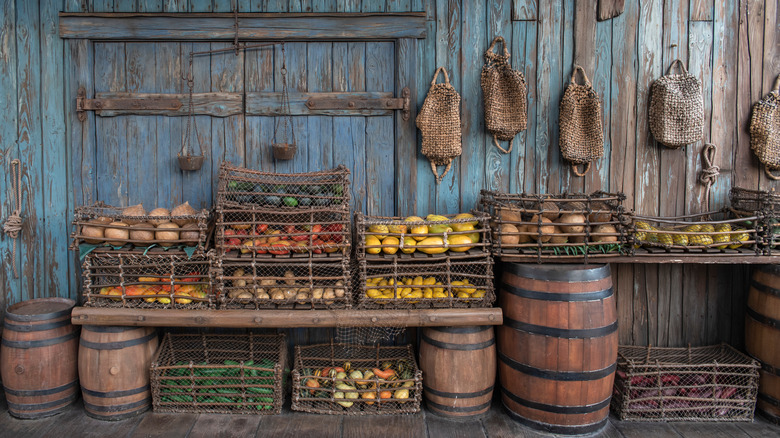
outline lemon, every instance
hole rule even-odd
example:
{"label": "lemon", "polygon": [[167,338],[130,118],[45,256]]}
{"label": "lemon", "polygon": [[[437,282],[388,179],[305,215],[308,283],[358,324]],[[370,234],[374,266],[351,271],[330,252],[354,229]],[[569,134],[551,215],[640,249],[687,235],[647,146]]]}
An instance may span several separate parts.
{"label": "lemon", "polygon": [[415,285],[423,285],[423,278],[422,276],[418,276],[414,278],[412,284]]}
{"label": "lemon", "polygon": [[471,296],[474,298],[481,298],[485,296],[486,292],[485,290],[476,290]]}
{"label": "lemon", "polygon": [[432,288],[428,287],[429,288],[424,288],[423,293],[424,298],[429,299],[433,298],[433,292]]}
{"label": "lemon", "polygon": [[424,279],[423,284],[426,285],[434,285],[436,281],[435,278],[436,277],[428,277]]}

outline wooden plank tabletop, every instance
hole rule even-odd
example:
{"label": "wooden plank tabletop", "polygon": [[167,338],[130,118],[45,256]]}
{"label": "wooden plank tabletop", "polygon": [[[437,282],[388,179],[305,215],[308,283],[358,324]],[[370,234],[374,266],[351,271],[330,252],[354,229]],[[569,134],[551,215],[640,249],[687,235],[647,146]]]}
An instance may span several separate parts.
{"label": "wooden plank tabletop", "polygon": [[[780,264],[780,257],[774,256],[766,256],[718,254],[699,255],[689,254],[642,254],[644,255],[626,256],[619,255],[603,257],[589,257],[588,263],[654,264],[768,264]],[[558,256],[548,258],[542,257],[542,263],[572,263],[579,264],[585,260],[582,256]],[[506,255],[499,257],[502,262],[525,263],[537,263],[538,259],[533,255]]]}
{"label": "wooden plank tabletop", "polygon": [[72,323],[78,325],[99,325],[177,327],[269,328],[322,327],[403,327],[448,326],[501,325],[503,321],[501,308],[425,309],[395,310],[197,310],[107,308],[75,307],[72,313]]}

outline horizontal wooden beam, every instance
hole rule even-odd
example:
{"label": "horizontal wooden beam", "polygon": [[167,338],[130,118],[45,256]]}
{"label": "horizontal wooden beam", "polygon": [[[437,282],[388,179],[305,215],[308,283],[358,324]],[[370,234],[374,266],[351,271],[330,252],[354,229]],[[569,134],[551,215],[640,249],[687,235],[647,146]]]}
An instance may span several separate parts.
{"label": "horizontal wooden beam", "polygon": [[[342,101],[372,99],[393,98],[393,93],[373,92],[333,92],[305,93],[293,93],[289,94],[290,111],[292,115],[316,115],[345,116],[360,115],[369,116],[392,115],[394,110],[377,108],[371,109],[342,109],[310,108],[306,105],[310,98],[326,98],[338,101]],[[249,92],[247,96],[246,115],[271,115],[276,116],[283,115],[281,104],[281,93],[269,92]]]}
{"label": "horizontal wooden beam", "polygon": [[[150,115],[187,116],[189,112],[189,95],[185,93],[175,94],[147,93],[97,93],[91,104],[92,108],[97,103],[102,103],[103,109],[93,109],[97,115],[105,117],[123,115]],[[222,117],[243,113],[243,96],[239,93],[193,93],[193,115],[206,115]],[[130,107],[120,108],[112,107],[111,103],[115,101],[121,102],[126,99],[148,100],[150,101],[171,99],[180,103],[176,109],[154,108],[136,108]]]}
{"label": "horizontal wooden beam", "polygon": [[448,326],[501,325],[503,321],[501,308],[426,309],[412,310],[240,310],[188,310],[105,308],[75,307],[72,313],[72,323],[79,325],[104,325],[170,327],[219,327],[242,328],[349,327],[403,327]]}
{"label": "horizontal wooden beam", "polygon": [[[780,256],[766,256],[746,255],[734,256],[726,254],[718,255],[681,255],[677,254],[659,255],[646,255],[624,256],[592,257],[588,258],[589,263],[597,264],[610,263],[655,264],[739,264],[780,264]],[[581,256],[558,256],[541,259],[544,264],[566,263],[581,264],[585,259]],[[524,255],[514,255],[510,256],[501,256],[500,260],[504,262],[519,263],[530,263],[535,264],[538,260],[536,256]]]}
{"label": "horizontal wooden beam", "polygon": [[[238,14],[238,39],[242,41],[253,40],[387,40],[403,38],[426,38],[425,12],[406,13],[346,14],[291,14],[287,13],[273,14]],[[59,36],[66,39],[82,39],[138,41],[146,40],[233,41],[236,33],[234,14],[161,13],[149,14],[130,14],[59,13]]]}

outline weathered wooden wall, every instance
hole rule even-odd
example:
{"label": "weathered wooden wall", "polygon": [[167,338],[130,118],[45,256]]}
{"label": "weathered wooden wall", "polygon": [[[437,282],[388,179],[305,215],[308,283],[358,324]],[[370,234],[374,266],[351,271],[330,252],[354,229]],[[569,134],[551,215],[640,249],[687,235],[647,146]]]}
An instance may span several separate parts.
{"label": "weathered wooden wall", "polygon": [[[427,11],[428,37],[417,42],[417,105],[422,102],[436,66],[445,66],[462,97],[463,153],[441,185],[435,186],[427,161],[410,155],[414,142],[364,144],[372,128],[348,117],[322,126],[323,118],[312,116],[298,120],[311,150],[331,151],[319,157],[310,152],[306,161],[289,170],[304,170],[349,161],[363,208],[388,213],[450,213],[473,208],[480,188],[534,192],[620,190],[628,194],[628,206],[644,214],[671,215],[703,211],[704,188],[697,182],[701,142],[676,151],[654,144],[646,124],[649,85],[679,56],[703,82],[706,118],[704,139],[717,145],[721,175],[710,196],[710,210],[725,205],[730,186],[768,189],[777,186],[762,175],[750,149],[746,127],[751,104],[766,93],[780,69],[780,33],[777,0],[662,0],[626,2],[626,12],[610,21],[595,22],[595,0],[447,0],[307,0],[237,1],[241,12],[326,12]],[[170,159],[180,147],[185,118],[147,117],[96,118],[92,113],[84,125],[78,122],[73,111],[76,88],[81,84],[106,91],[181,92],[181,53],[212,48],[220,44],[141,43],[109,44],[57,38],[57,11],[230,12],[236,0],[100,0],[3,0],[0,34],[0,98],[8,110],[0,112],[0,148],[3,170],[0,186],[3,221],[14,209],[8,165],[15,157],[24,161],[23,210],[26,221],[19,247],[20,278],[12,278],[9,238],[1,241],[0,305],[40,296],[76,296],[77,262],[66,250],[72,206],[98,199],[126,205],[142,197],[187,199],[198,205],[209,205],[215,167],[223,156],[256,168],[271,168],[268,154],[255,152],[271,122],[265,117],[196,118],[198,144],[208,145],[210,172],[183,175]],[[622,343],[665,345],[701,344],[725,340],[740,345],[748,269],[740,266],[726,267],[630,265],[615,267]],[[512,154],[501,155],[484,131],[479,75],[485,49],[496,34],[509,41],[512,65],[525,73],[529,88],[529,127],[516,138]],[[558,145],[558,103],[575,61],[582,63],[603,101],[606,155],[585,178],[575,178],[561,159]],[[272,84],[256,82],[265,60],[257,53],[258,61],[236,59],[208,64],[195,74],[210,80],[196,83],[196,91],[264,90]],[[325,91],[340,84],[317,69],[336,74],[331,59],[299,58],[294,90]],[[375,52],[360,42],[332,55],[366,57],[367,66]],[[93,76],[83,65],[115,65]],[[399,154],[392,171],[383,165]],[[138,169],[141,162],[158,163],[152,168]],[[364,130],[368,135],[343,136]]]}

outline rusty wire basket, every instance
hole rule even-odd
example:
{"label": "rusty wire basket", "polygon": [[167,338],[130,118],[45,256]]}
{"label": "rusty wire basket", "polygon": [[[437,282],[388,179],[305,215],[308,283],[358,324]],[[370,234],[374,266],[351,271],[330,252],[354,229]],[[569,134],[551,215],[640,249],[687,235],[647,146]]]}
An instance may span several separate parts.
{"label": "rusty wire basket", "polygon": [[298,411],[327,414],[354,415],[393,414],[407,414],[420,412],[422,393],[422,374],[414,358],[412,346],[370,346],[331,343],[308,346],[295,346],[294,368],[292,372],[292,409]]}
{"label": "rusty wire basket", "polygon": [[[201,252],[205,252],[208,248],[207,241],[210,215],[208,210],[202,210],[192,215],[170,216],[132,216],[124,214],[126,208],[109,206],[101,201],[93,205],[76,207],[73,224],[76,231],[71,234],[72,239],[71,250],[78,250],[81,244],[101,245],[113,248],[121,247],[122,251],[138,248],[146,248],[152,245],[167,247],[194,247]],[[120,236],[105,237],[106,232],[117,232]],[[171,223],[176,223],[178,227],[170,229],[166,227]],[[148,221],[156,221],[167,224],[162,226],[154,224]],[[162,237],[177,237],[174,239],[166,239]],[[168,235],[161,235],[162,231]]]}
{"label": "rusty wire basket", "polygon": [[450,259],[435,261],[404,261],[396,260],[390,263],[374,263],[363,260],[359,262],[359,279],[356,287],[357,307],[361,309],[461,308],[470,307],[490,307],[496,299],[493,282],[493,262],[491,256],[471,259]]}
{"label": "rusty wire basket", "polygon": [[546,259],[573,260],[608,257],[627,252],[629,218],[622,205],[626,195],[618,193],[595,192],[589,195],[572,193],[552,194],[509,194],[493,191],[481,190],[480,207],[492,216],[491,224],[493,231],[493,253],[497,256],[524,256],[540,263]]}
{"label": "rusty wire basket", "polygon": [[175,334],[167,333],[152,360],[150,377],[154,412],[224,413],[231,414],[280,414],[283,402],[283,376],[287,356],[285,335],[255,335]]}
{"label": "rusty wire basket", "polygon": [[294,262],[296,258],[303,260],[310,258],[332,261],[348,257],[350,250],[350,224],[348,211],[343,209],[331,209],[327,207],[290,210],[273,210],[249,205],[247,206],[218,206],[216,216],[216,246],[219,256],[226,260],[249,262],[254,260],[266,262]]}
{"label": "rusty wire basket", "polygon": [[733,187],[730,192],[731,207],[729,210],[738,217],[743,217],[758,216],[763,231],[760,233],[762,250],[765,255],[770,255],[777,254],[777,250],[780,245],[780,194],[777,194],[773,191],[766,191],[746,189],[737,187]]}
{"label": "rusty wire basket", "polygon": [[311,208],[349,209],[350,184],[349,179],[350,172],[343,164],[333,169],[317,172],[284,174],[258,171],[234,166],[226,161],[220,165],[217,198],[217,205],[222,207],[252,205],[265,208],[271,211],[288,212]]}
{"label": "rusty wire basket", "polygon": [[735,217],[728,211],[723,211],[675,217],[659,217],[635,215],[631,233],[636,254],[651,255],[656,254],[664,256],[669,254],[682,255],[737,256],[756,256],[762,253],[762,234],[764,230],[762,223],[757,216],[743,217]]}
{"label": "rusty wire basket", "polygon": [[759,363],[726,344],[705,347],[671,348],[628,346],[619,347],[614,389],[611,406],[621,420],[638,421],[752,421],[758,391]]}
{"label": "rusty wire basket", "polygon": [[330,263],[316,262],[311,259],[300,261],[291,261],[287,263],[273,263],[217,261],[214,273],[217,292],[219,296],[220,308],[227,309],[339,309],[350,308],[352,304],[352,277],[349,263],[346,259]]}
{"label": "rusty wire basket", "polygon": [[216,308],[216,296],[214,292],[211,271],[214,256],[212,252],[201,254],[197,253],[188,258],[183,252],[172,253],[158,252],[147,254],[137,251],[113,251],[97,249],[85,257],[82,266],[83,288],[83,305],[89,307],[148,308],[179,309],[203,309]]}
{"label": "rusty wire basket", "polygon": [[437,215],[429,220],[414,216],[406,217],[390,217],[368,216],[356,211],[355,218],[357,239],[356,248],[357,259],[384,262],[390,262],[397,259],[406,260],[427,260],[483,257],[490,254],[490,235],[488,225],[488,216],[481,212],[476,212],[458,215]]}

